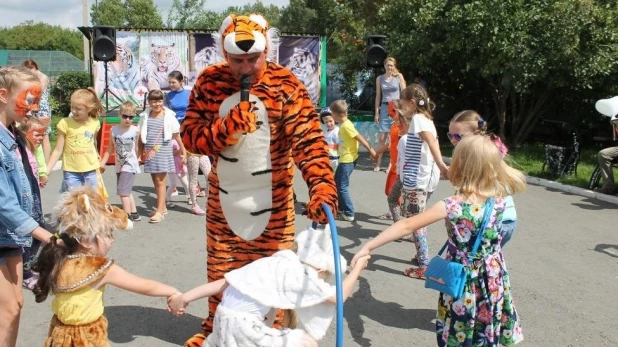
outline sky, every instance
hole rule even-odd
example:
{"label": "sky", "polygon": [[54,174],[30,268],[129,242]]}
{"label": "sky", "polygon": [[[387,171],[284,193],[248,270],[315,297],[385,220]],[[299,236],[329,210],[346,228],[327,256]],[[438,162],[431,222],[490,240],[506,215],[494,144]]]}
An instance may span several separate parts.
{"label": "sky", "polygon": [[[29,20],[36,22],[45,22],[54,25],[59,25],[69,28],[75,28],[83,25],[82,0],[0,0],[0,12],[2,16],[0,20],[0,27],[11,27]],[[255,2],[255,0],[205,0],[205,8],[214,11],[221,11],[232,5],[237,6]],[[162,15],[164,22],[166,22],[167,14],[171,8],[173,0],[154,0],[155,5],[157,6]],[[290,0],[262,0],[262,4],[268,5],[273,4],[279,6],[287,6]],[[88,16],[90,11],[90,7],[96,0],[88,0]],[[90,18],[88,18],[88,25],[90,25]]]}

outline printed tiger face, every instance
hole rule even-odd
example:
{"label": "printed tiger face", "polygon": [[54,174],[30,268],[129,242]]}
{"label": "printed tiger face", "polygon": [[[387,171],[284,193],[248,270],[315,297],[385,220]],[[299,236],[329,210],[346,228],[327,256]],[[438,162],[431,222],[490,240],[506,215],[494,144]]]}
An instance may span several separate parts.
{"label": "printed tiger face", "polygon": [[300,78],[303,76],[311,75],[316,72],[317,59],[316,55],[312,52],[308,50],[301,48],[294,48],[294,53],[290,59],[286,67],[287,68]]}
{"label": "printed tiger face", "polygon": [[131,50],[125,45],[117,44],[116,47],[116,57],[115,61],[111,64],[114,71],[126,71],[132,69],[134,61],[133,54]]}
{"label": "printed tiger face", "polygon": [[194,60],[195,66],[195,71],[200,72],[208,66],[218,63],[222,61],[216,52],[216,47],[206,47],[195,54]]}
{"label": "printed tiger face", "polygon": [[162,73],[168,73],[172,71],[174,67],[178,64],[179,59],[174,48],[175,44],[173,43],[169,45],[158,45],[152,44],[151,49],[151,61],[155,66],[157,72]]}

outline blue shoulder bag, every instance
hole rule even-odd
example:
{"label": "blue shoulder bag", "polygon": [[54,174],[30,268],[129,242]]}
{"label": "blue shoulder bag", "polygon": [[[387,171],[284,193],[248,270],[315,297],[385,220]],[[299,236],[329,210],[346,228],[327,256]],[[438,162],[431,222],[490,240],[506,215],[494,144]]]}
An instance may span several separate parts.
{"label": "blue shoulder bag", "polygon": [[[426,281],[425,282],[425,288],[433,289],[448,295],[452,297],[456,300],[462,296],[468,273],[467,268],[463,264],[448,260],[441,257],[447,246],[449,241],[447,240],[439,252],[437,256],[433,257],[428,266],[425,272]],[[483,233],[491,217],[494,205],[494,199],[490,198],[485,202],[484,216],[478,231],[474,246],[468,257],[468,263],[471,264],[474,256],[477,252],[479,246],[482,239]]]}

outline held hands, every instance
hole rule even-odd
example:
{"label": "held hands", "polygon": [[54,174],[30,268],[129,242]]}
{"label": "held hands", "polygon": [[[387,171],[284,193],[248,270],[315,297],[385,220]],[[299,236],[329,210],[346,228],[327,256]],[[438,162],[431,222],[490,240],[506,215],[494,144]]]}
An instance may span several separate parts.
{"label": "held hands", "polygon": [[439,163],[438,162],[438,166],[440,170],[440,175],[445,178],[448,179],[448,177],[449,167],[443,162]]}
{"label": "held hands", "polygon": [[368,261],[370,258],[370,254],[369,250],[365,247],[363,247],[353,258],[350,264],[351,267],[354,268],[357,266],[363,266],[363,270],[367,265]]}
{"label": "held hands", "polygon": [[188,304],[184,299],[184,295],[179,292],[177,292],[171,296],[167,298],[168,310],[168,311],[177,316],[179,316],[183,315]]}
{"label": "held hands", "polygon": [[44,175],[40,175],[42,176],[39,176],[39,186],[44,189],[48,181],[48,177]]}
{"label": "held hands", "polygon": [[223,120],[223,124],[229,136],[230,135],[240,135],[254,132],[259,128],[262,123],[258,121],[258,117],[255,112],[257,109],[254,102],[242,101],[232,108]]}
{"label": "held hands", "polygon": [[99,170],[102,175],[105,172],[106,168],[105,164],[101,163],[100,166]]}

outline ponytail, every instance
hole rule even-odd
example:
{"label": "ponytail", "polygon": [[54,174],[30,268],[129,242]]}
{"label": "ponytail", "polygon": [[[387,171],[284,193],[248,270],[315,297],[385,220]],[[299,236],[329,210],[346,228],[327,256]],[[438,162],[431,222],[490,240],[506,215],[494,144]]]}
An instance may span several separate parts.
{"label": "ponytail", "polygon": [[[50,238],[50,243],[44,246],[41,251],[38,258],[32,267],[32,271],[39,273],[39,278],[33,290],[35,297],[35,301],[38,303],[45,301],[55,282],[59,271],[64,263],[67,255],[72,254],[78,249],[79,244],[77,240],[64,233],[59,234],[55,234]],[[56,243],[60,238],[65,245],[60,246]]]}

